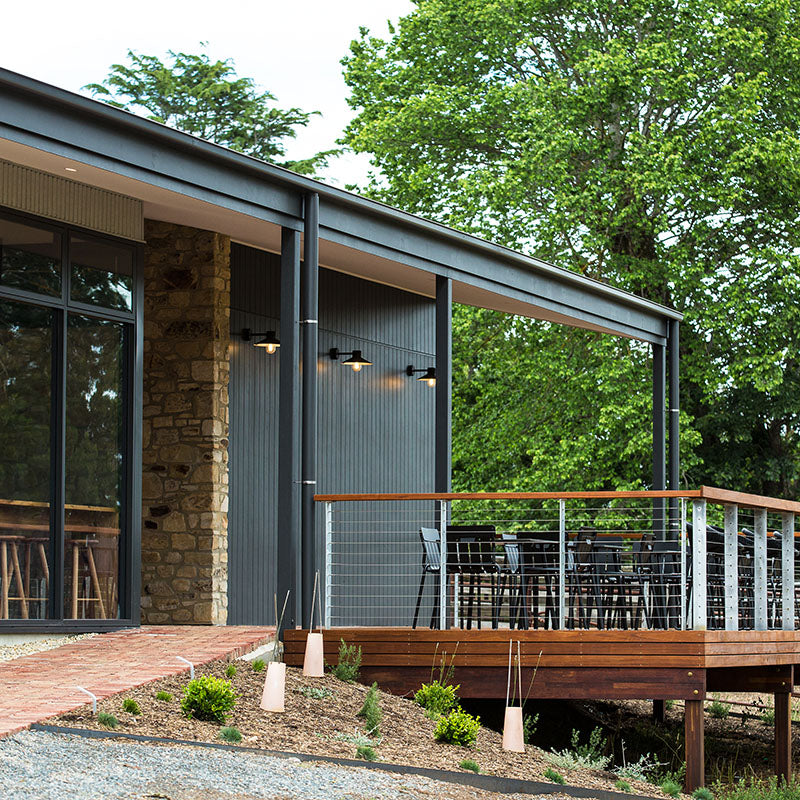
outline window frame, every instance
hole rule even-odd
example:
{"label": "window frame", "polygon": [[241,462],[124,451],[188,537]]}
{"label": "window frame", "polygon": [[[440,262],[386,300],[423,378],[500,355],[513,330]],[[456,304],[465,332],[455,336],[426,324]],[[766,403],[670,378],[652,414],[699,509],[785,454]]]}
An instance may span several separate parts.
{"label": "window frame", "polygon": [[[72,632],[112,630],[140,624],[141,570],[141,466],[142,420],[143,306],[144,285],[143,270],[143,244],[0,206],[0,218],[49,230],[61,236],[61,297],[0,285],[0,298],[53,309],[51,424],[50,498],[51,502],[49,555],[51,576],[47,619],[18,619],[0,620],[0,633],[23,630],[48,632],[55,631]],[[119,544],[119,619],[65,619],[65,551],[65,519],[67,324],[70,313],[124,324],[127,343],[122,384],[127,386],[124,428],[125,448],[122,494],[125,500],[120,522],[124,525]],[[89,238],[131,250],[133,269],[132,310],[124,311],[71,300],[70,234]]]}

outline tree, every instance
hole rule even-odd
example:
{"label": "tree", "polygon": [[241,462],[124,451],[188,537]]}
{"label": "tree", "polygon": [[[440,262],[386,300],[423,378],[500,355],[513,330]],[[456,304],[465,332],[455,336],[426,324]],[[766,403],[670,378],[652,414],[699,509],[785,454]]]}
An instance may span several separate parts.
{"label": "tree", "polygon": [[[262,160],[275,162],[285,155],[284,139],[296,137],[296,128],[306,126],[312,116],[320,112],[304,112],[298,108],[280,109],[272,106],[276,98],[268,91],[259,91],[252,78],[238,77],[232,59],[211,61],[205,52],[198,55],[168,51],[169,63],[165,63],[155,56],[139,54],[128,50],[128,64],[113,64],[105,81],[85,86],[96,98],[120,108],[146,115],[150,119]],[[282,166],[311,175],[338,151],[328,150],[299,161],[286,161]]]}
{"label": "tree", "polygon": [[[421,0],[384,42],[363,30],[343,62],[356,116],[344,137],[355,151],[370,153],[375,170],[368,190],[375,196],[683,310],[682,352],[683,453],[687,482],[726,483],[742,489],[795,496],[800,492],[800,399],[797,394],[800,341],[800,225],[800,4],[795,0],[499,0]],[[601,386],[619,366],[600,359],[606,341],[533,323],[514,352],[527,356],[527,369],[514,369],[524,395],[547,406],[538,369],[543,366],[568,410],[583,396],[584,428],[597,434],[573,446],[595,461],[602,454],[609,484],[629,484],[628,460],[609,456],[627,441],[618,423],[624,416],[646,431],[649,422],[637,392],[645,387],[649,360],[638,351],[630,359],[616,342],[629,375],[610,399]],[[483,418],[484,402],[469,397],[455,436],[456,461]],[[513,417],[520,409],[497,410],[498,447],[517,449]],[[586,358],[598,383],[593,392],[580,378]],[[600,400],[616,408],[617,420],[604,419]],[[520,323],[507,318],[502,337],[513,336]],[[557,488],[543,475],[537,488]],[[646,459],[637,480],[648,483]],[[459,309],[467,323],[478,312]]]}

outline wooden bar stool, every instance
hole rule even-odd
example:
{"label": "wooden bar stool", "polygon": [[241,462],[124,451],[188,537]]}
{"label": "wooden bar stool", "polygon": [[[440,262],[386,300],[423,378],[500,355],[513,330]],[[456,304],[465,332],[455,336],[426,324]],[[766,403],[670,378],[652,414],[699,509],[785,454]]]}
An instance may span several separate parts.
{"label": "wooden bar stool", "polygon": [[[39,557],[45,581],[45,597],[49,589],[49,569],[45,546],[46,538],[17,535],[1,535],[0,540],[0,618],[8,620],[10,611],[9,607],[11,602],[20,602],[21,619],[29,619],[29,605],[32,599],[30,595],[30,575],[33,549],[35,548]],[[24,547],[26,556],[24,576],[19,555],[19,546]],[[17,594],[11,596],[11,584],[13,578]]]}
{"label": "wooden bar stool", "polygon": [[[94,554],[94,547],[98,544],[98,540],[87,537],[83,539],[72,539],[72,574],[71,597],[71,619],[78,619],[79,601],[86,604],[97,603],[101,619],[108,619],[106,609],[98,574]],[[80,597],[81,550],[83,547],[94,596],[88,596]]]}

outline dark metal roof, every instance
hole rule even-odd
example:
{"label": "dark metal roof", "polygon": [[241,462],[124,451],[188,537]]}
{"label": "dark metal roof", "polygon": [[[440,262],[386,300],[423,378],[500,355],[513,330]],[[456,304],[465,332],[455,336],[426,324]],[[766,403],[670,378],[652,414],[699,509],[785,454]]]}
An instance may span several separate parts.
{"label": "dark metal roof", "polygon": [[221,207],[301,230],[303,195],[317,191],[320,198],[320,228],[322,238],[436,274],[446,275],[478,290],[491,292],[579,322],[653,342],[664,342],[667,320],[683,318],[679,312],[584,276],[409,213],[239,153],[91,99],[0,68],[0,137],[88,164],[205,201]]}

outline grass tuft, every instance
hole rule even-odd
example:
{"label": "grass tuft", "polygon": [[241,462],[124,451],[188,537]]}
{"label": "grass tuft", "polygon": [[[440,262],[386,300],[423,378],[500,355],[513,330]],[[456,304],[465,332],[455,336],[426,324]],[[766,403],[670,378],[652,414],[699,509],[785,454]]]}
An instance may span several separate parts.
{"label": "grass tuft", "polygon": [[474,773],[478,774],[480,771],[479,765],[472,759],[465,759],[461,761],[459,765],[462,769],[474,772]]}
{"label": "grass tuft", "polygon": [[235,744],[241,742],[242,738],[242,733],[235,727],[227,726],[221,728],[219,732],[219,738],[226,742]]}
{"label": "grass tuft", "polygon": [[104,712],[99,712],[97,715],[97,721],[102,725],[110,729],[116,729],[119,724],[119,720],[112,714]]}
{"label": "grass tuft", "polygon": [[135,715],[141,715],[141,709],[137,701],[132,698],[126,698],[123,700],[122,707],[123,711]]}

